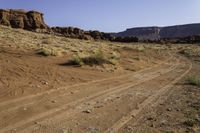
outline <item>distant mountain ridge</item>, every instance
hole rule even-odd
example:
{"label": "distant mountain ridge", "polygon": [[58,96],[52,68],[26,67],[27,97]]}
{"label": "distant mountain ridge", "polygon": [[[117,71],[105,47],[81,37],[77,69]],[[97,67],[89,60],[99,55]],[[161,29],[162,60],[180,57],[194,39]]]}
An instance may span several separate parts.
{"label": "distant mountain ridge", "polygon": [[200,35],[200,23],[195,23],[197,24],[192,24],[178,25],[174,26],[160,27],[141,27],[128,29],[125,31],[117,33],[115,33],[111,34],[117,37],[137,37],[141,40],[148,40],[146,39],[152,40],[156,40],[166,38],[172,39],[173,38],[180,38],[197,35]]}

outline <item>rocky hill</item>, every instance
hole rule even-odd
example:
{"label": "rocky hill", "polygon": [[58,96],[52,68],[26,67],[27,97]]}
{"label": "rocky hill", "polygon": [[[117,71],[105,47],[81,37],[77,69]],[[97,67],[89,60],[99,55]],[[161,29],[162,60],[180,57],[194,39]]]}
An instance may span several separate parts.
{"label": "rocky hill", "polygon": [[51,29],[45,24],[43,17],[43,14],[39,12],[35,11],[27,11],[29,12],[22,10],[11,10],[13,9],[6,10],[0,9],[0,24],[2,25],[9,26],[13,28],[18,28],[32,31],[43,32],[47,32]]}
{"label": "rocky hill", "polygon": [[154,40],[166,38],[172,39],[173,38],[180,38],[197,35],[200,35],[200,24],[189,24],[185,25],[170,26],[166,27],[146,27],[134,28],[128,29],[125,31],[117,33],[112,34],[117,37],[123,37],[132,36],[137,37],[142,40],[148,40],[146,39],[153,40]]}

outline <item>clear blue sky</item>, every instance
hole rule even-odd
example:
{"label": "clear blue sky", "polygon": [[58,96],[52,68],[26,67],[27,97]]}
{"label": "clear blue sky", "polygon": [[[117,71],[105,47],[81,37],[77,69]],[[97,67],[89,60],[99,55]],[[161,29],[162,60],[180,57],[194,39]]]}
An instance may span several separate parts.
{"label": "clear blue sky", "polygon": [[108,32],[124,31],[127,28],[142,26],[161,26],[181,24],[192,23],[200,23],[200,0],[0,0],[0,8],[10,8],[32,10],[37,10],[44,13],[45,20],[48,25],[53,26],[73,26],[82,28],[86,30],[98,30]]}

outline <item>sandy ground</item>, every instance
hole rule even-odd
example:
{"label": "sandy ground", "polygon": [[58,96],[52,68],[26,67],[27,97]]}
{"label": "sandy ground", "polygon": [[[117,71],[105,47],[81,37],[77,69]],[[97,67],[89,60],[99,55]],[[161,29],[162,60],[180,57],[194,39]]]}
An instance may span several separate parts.
{"label": "sandy ground", "polygon": [[[119,62],[123,70],[107,71],[106,67],[94,67],[86,66],[80,67],[66,66],[60,65],[66,62],[66,57],[46,57],[36,54],[33,49],[16,48],[18,44],[15,41],[15,47],[11,45],[7,46],[5,38],[5,44],[0,37],[0,119],[0,133],[164,133],[177,133],[190,132],[199,133],[200,117],[200,102],[200,88],[185,84],[185,78],[188,75],[200,75],[200,68],[199,57],[193,58],[188,58],[173,51],[164,50],[162,54],[158,54],[152,48],[143,52],[127,48],[120,51],[121,58]],[[33,33],[29,33],[31,37]]]}
{"label": "sandy ground", "polygon": [[[127,132],[135,129],[139,130],[141,126],[140,122],[141,122],[143,117],[146,118],[146,110],[154,106],[163,101],[163,97],[172,93],[171,91],[175,92],[174,85],[177,86],[176,83],[192,69],[192,63],[187,59],[179,55],[171,54],[169,59],[147,68],[142,69],[139,71],[121,74],[117,73],[108,73],[87,69],[68,67],[70,68],[63,68],[63,66],[55,66],[50,64],[55,62],[59,63],[62,59],[56,61],[52,58],[47,58],[35,56],[31,54],[22,55],[8,51],[1,51],[1,74],[3,75],[0,79],[2,85],[0,91],[1,91],[0,116],[0,132],[18,132],[22,133],[33,132],[37,133],[40,132],[44,133],[67,132],[83,133],[88,132]],[[134,124],[133,129],[130,125]],[[134,126],[139,124],[140,126]],[[160,129],[161,131],[166,129]]]}

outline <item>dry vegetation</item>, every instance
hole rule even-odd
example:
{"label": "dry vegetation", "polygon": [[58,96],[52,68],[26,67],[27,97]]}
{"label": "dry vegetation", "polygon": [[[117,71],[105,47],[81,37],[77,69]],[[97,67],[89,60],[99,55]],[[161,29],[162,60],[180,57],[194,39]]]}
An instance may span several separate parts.
{"label": "dry vegetation", "polygon": [[200,87],[200,77],[198,76],[190,76],[188,77],[187,77],[186,81],[188,84]]}
{"label": "dry vegetation", "polygon": [[[51,35],[35,33],[26,31],[19,29],[12,29],[4,26],[0,26],[1,30],[0,31],[0,40],[2,40],[1,47],[8,47],[24,51],[28,51],[28,52],[32,51],[36,54],[44,56],[53,56],[66,58],[66,63],[64,64],[71,65],[81,66],[86,65],[93,66],[98,65],[107,68],[109,65],[113,72],[113,70],[124,68],[126,70],[134,71],[141,68],[141,66],[146,66],[154,64],[156,62],[156,58],[154,58],[157,54],[161,54],[163,50],[167,49],[166,46],[147,44],[129,43],[131,44],[119,43],[115,43],[103,41],[81,40],[76,39],[72,39]],[[147,56],[152,49],[157,52],[153,57]],[[129,51],[130,55],[125,57],[124,56],[122,51]],[[127,60],[130,64],[125,66],[119,64],[123,64],[124,60]],[[137,53],[136,55],[133,53]]]}

